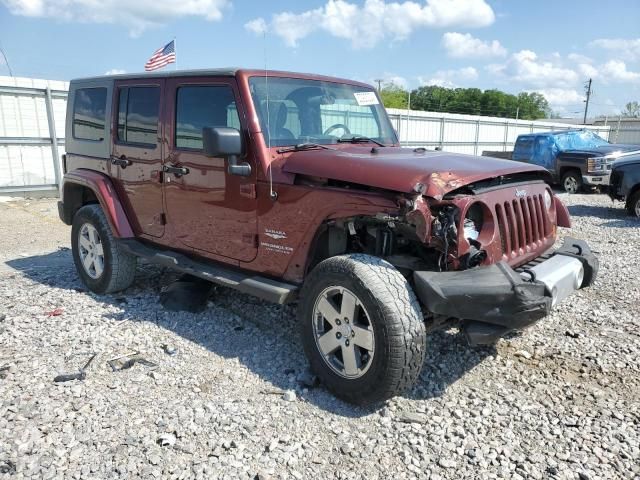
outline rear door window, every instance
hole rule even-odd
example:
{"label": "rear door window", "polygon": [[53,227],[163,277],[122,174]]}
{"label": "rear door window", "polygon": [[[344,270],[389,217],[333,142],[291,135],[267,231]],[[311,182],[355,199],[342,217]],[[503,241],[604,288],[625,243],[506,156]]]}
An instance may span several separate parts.
{"label": "rear door window", "polygon": [[83,88],[76,90],[74,100],[73,123],[73,134],[74,138],[83,140],[100,141],[104,140],[107,88]]}
{"label": "rear door window", "polygon": [[240,129],[240,122],[233,91],[228,85],[198,85],[196,86],[182,86],[177,89],[175,129],[175,144],[177,148],[199,150],[203,149],[202,131],[204,127],[228,127]]}
{"label": "rear door window", "polygon": [[514,160],[526,161],[530,161],[533,155],[534,149],[534,137],[524,137],[518,139],[514,148],[513,157]]}
{"label": "rear door window", "polygon": [[145,146],[156,146],[158,139],[158,120],[160,88],[156,86],[124,87],[119,90],[118,111],[117,140],[122,143]]}

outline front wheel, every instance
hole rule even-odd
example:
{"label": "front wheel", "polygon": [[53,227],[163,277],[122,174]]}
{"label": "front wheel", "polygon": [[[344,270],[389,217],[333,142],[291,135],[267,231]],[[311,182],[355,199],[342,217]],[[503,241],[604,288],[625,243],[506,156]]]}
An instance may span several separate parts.
{"label": "front wheel", "polygon": [[562,184],[565,191],[570,194],[576,194],[581,190],[582,186],[582,177],[580,173],[576,171],[569,171],[563,176],[562,180]]}
{"label": "front wheel", "polygon": [[626,207],[628,214],[640,218],[640,190],[632,194],[627,200]]}
{"label": "front wheel", "polygon": [[95,203],[84,206],[77,211],[73,219],[71,240],[73,257],[77,272],[85,285],[94,293],[105,294],[123,290],[130,286],[134,279],[137,261],[136,257],[124,251],[117,243],[113,236],[109,225],[101,207]]}
{"label": "front wheel", "polygon": [[327,387],[338,397],[355,404],[368,404],[378,402],[396,395],[411,387],[418,378],[426,353],[426,329],[418,302],[406,279],[389,263],[379,258],[360,253],[329,258],[317,265],[306,280],[302,290],[298,313],[304,348],[313,370]]}

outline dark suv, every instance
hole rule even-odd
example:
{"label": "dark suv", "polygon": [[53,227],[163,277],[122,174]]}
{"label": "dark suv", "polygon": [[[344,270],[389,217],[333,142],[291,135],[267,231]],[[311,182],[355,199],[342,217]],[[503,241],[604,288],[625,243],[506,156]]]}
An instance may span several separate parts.
{"label": "dark suv", "polygon": [[542,167],[510,161],[399,147],[398,139],[374,88],[363,83],[313,75],[233,69],[87,78],[70,82],[60,218],[72,227],[73,256],[79,276],[92,291],[103,294],[125,289],[133,282],[137,257],[278,303],[297,302],[302,341],[313,370],[335,394],[351,402],[370,403],[393,396],[415,383],[425,359],[427,330],[456,322],[471,343],[492,343],[506,333],[533,324],[574,291],[594,283],[598,262],[584,241],[567,238],[560,249],[553,251],[558,226],[570,227],[568,211],[548,188],[549,173]]}
{"label": "dark suv", "polygon": [[640,218],[640,154],[636,154],[623,157],[615,161],[612,168],[609,193],[612,199],[625,201],[627,212],[631,215]]}

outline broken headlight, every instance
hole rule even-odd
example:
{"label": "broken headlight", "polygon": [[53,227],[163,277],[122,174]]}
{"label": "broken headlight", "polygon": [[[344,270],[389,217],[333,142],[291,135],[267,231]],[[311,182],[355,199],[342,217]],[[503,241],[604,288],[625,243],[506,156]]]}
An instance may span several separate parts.
{"label": "broken headlight", "polygon": [[474,203],[467,211],[463,224],[464,238],[475,241],[478,239],[484,222],[484,214],[482,206],[478,203]]}

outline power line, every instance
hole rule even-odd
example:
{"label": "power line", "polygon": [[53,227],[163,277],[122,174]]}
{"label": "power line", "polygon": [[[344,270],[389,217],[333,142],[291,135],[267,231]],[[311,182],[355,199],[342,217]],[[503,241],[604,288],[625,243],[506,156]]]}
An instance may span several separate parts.
{"label": "power line", "polygon": [[7,57],[1,44],[0,45],[0,53],[2,54],[2,58],[3,57],[8,70],[11,77],[13,77],[13,73],[11,68]]}

